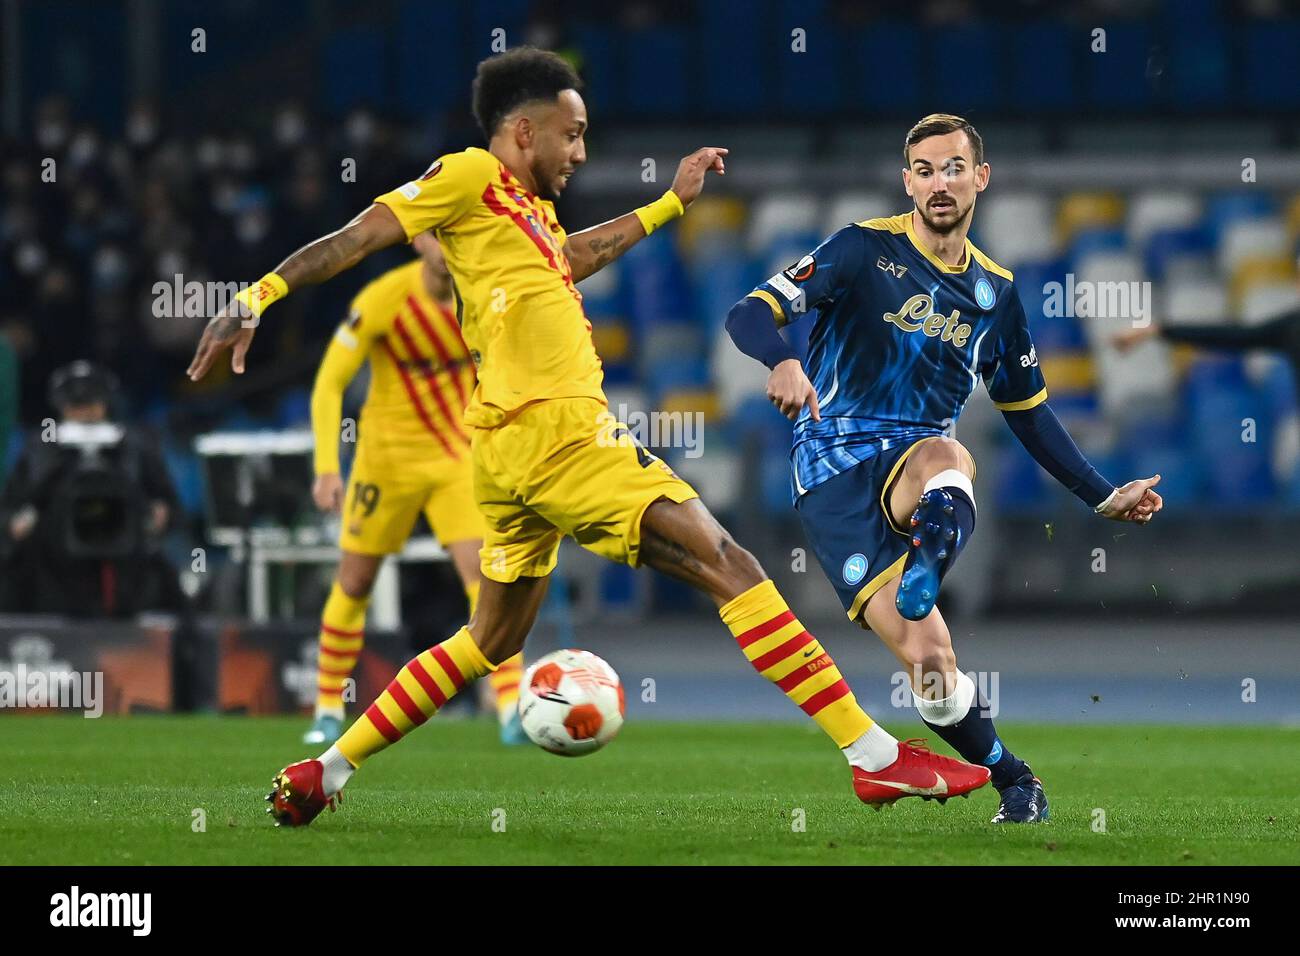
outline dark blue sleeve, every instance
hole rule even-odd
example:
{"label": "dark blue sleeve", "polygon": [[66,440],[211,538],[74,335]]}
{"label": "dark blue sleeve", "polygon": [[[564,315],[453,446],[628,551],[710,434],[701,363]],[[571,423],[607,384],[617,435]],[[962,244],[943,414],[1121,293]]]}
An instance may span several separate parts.
{"label": "dark blue sleeve", "polygon": [[781,335],[770,304],[758,297],[748,296],[732,307],[726,319],[725,327],[732,340],[741,352],[760,361],[769,369],[774,369],[779,362],[798,357],[796,352]]}
{"label": "dark blue sleeve", "polygon": [[1004,411],[1003,415],[1014,434],[1035,460],[1050,474],[1070,491],[1094,509],[1109,497],[1114,488],[1089,462],[1046,402],[1022,410]]}

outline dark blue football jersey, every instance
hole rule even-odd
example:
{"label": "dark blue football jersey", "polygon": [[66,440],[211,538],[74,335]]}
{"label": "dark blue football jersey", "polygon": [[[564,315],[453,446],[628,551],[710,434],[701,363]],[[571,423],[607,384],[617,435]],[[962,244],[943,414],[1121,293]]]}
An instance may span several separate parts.
{"label": "dark blue football jersey", "polygon": [[999,410],[1028,409],[1046,400],[1047,392],[1012,273],[992,261],[967,240],[964,263],[950,267],[922,246],[912,230],[911,213],[852,224],[834,234],[796,264],[760,284],[751,294],[768,302],[781,325],[814,315],[804,367],[818,394],[821,422],[813,421],[806,407],[795,424],[792,457],[794,500],[810,488],[896,444],[950,431],[980,377]]}

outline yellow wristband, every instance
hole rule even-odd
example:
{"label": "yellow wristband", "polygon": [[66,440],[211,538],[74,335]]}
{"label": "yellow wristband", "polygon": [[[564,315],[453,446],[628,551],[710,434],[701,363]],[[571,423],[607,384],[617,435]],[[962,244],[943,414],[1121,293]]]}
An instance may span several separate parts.
{"label": "yellow wristband", "polygon": [[269,305],[287,295],[289,290],[285,281],[276,272],[270,272],[255,284],[247,287],[235,295],[234,301],[242,304],[253,316],[258,318]]}
{"label": "yellow wristband", "polygon": [[649,204],[633,210],[643,226],[647,236],[651,234],[658,228],[684,214],[684,208],[680,199],[674,191],[669,189],[660,198]]}

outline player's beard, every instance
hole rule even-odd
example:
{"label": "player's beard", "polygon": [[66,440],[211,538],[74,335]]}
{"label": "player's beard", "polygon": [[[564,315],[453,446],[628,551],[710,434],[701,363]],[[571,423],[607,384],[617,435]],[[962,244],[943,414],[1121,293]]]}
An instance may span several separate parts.
{"label": "player's beard", "polygon": [[[949,222],[945,223],[936,222],[927,214],[927,210],[918,208],[922,219],[926,226],[935,233],[942,235],[946,235],[969,222],[973,211],[974,201],[972,200],[971,204],[963,211]],[[956,208],[961,209],[955,197],[952,201]]]}

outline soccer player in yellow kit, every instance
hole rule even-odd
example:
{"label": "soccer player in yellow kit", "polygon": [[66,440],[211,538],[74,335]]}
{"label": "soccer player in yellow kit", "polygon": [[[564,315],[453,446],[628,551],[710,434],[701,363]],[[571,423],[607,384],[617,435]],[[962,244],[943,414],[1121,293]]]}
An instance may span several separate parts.
{"label": "soccer player in yellow kit", "polygon": [[[320,509],[341,514],[339,569],[322,613],[318,660],[318,693],[314,722],[302,739],[309,744],[331,744],[340,736],[345,715],[344,688],[362,650],[366,613],[375,579],[385,556],[401,550],[421,512],[448,553],[465,588],[472,616],[480,585],[478,558],[485,526],[474,500],[469,438],[461,419],[477,379],[455,315],[451,277],[437,239],[426,231],[411,240],[420,257],[370,282],[354,299],[347,318],[333,337],[318,372],[312,396],[312,422],[315,441],[313,498]],[[368,359],[371,379],[359,423],[359,438],[347,490],[340,475],[339,452],[343,392]],[[523,654],[504,662],[487,681],[495,699],[503,743],[525,742],[516,707]]]}
{"label": "soccer player in yellow kit", "polygon": [[989,771],[893,738],[861,709],[830,655],[796,618],[756,560],[719,525],[690,486],[639,445],[607,409],[601,369],[576,285],[687,208],[700,193],[707,171],[724,172],[725,148],[702,148],[681,161],[669,191],[653,203],[571,236],[560,226],[552,203],[585,158],[587,116],[575,71],[555,54],[523,46],[480,62],[474,85],[474,113],[490,145],[443,156],[418,179],[382,196],[347,226],[297,251],[208,324],[188,373],[197,380],[225,348],[232,348],[232,368],[241,373],[260,311],[293,288],[328,279],[371,253],[432,228],[442,244],[455,285],[463,332],[478,369],[478,384],[464,418],[471,433],[475,496],[488,524],[480,564],[485,583],[470,624],[409,662],[373,704],[320,758],[295,763],[276,774],[270,809],[278,824],[304,825],[339,798],[343,786],[361,763],[426,721],[453,695],[518,652],[541,603],[562,535],[609,559],[658,569],[708,594],[749,662],[818,724],[845,754],[858,798],[877,807],[906,796],[947,799],[987,784]]}

